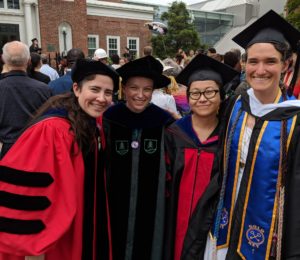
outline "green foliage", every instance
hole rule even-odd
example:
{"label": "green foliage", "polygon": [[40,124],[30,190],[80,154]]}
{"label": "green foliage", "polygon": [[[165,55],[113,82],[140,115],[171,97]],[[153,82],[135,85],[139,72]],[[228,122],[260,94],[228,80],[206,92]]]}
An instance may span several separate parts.
{"label": "green foliage", "polygon": [[164,12],[161,16],[161,20],[167,22],[168,26],[168,31],[166,35],[153,35],[151,40],[155,55],[161,58],[170,57],[174,57],[178,49],[181,48],[187,52],[191,49],[196,50],[201,46],[200,42],[200,38],[192,23],[191,24],[191,19],[185,3],[176,1],[169,7],[168,12]]}
{"label": "green foliage", "polygon": [[287,11],[288,14],[286,18],[287,20],[288,21],[299,30],[300,30],[300,0],[289,0],[287,3],[286,7]]}

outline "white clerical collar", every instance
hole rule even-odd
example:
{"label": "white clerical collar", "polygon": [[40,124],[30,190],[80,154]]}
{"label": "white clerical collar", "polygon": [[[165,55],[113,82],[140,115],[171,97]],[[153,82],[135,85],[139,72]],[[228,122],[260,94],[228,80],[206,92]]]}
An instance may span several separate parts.
{"label": "white clerical collar", "polygon": [[252,88],[251,88],[247,90],[247,94],[249,95],[249,99],[251,112],[254,116],[261,117],[278,108],[289,107],[293,106],[300,107],[300,100],[287,100],[283,102],[279,103],[263,104],[257,99]]}

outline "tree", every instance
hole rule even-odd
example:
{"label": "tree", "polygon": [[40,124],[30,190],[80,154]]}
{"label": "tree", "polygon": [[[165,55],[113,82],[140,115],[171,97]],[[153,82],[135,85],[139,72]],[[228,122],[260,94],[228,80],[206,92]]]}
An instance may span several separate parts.
{"label": "tree", "polygon": [[286,16],[287,21],[288,21],[299,30],[300,30],[300,0],[288,0],[286,7],[287,13],[287,18]]}
{"label": "tree", "polygon": [[169,7],[168,12],[164,12],[161,16],[161,21],[167,21],[168,29],[166,35],[154,35],[151,39],[155,55],[159,56],[161,58],[170,57],[174,57],[178,49],[181,48],[186,51],[192,49],[197,50],[200,46],[200,38],[191,21],[191,19],[185,3],[176,1]]}

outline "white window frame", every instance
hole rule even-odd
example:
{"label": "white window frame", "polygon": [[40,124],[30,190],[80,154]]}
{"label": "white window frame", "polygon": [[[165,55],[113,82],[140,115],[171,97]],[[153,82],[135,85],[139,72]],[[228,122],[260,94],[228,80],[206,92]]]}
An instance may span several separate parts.
{"label": "white window frame", "polygon": [[109,45],[109,39],[116,39],[117,41],[117,53],[120,57],[120,36],[116,36],[108,35],[106,36],[107,42],[107,54],[109,55],[110,50]]}
{"label": "white window frame", "polygon": [[[95,40],[95,48],[94,53],[99,47],[99,35],[94,34],[90,34],[89,33],[88,38],[94,38]],[[88,53],[90,49],[89,50],[89,45],[88,48]],[[92,56],[91,59],[93,56],[92,54]]]}
{"label": "white window frame", "polygon": [[129,41],[132,40],[136,40],[136,51],[135,49],[136,53],[136,57],[134,58],[139,58],[140,56],[140,51],[139,53],[140,46],[139,41],[139,37],[127,37],[127,47],[129,47],[131,51],[132,49],[130,48],[129,43]]}
{"label": "white window frame", "polygon": [[21,0],[19,0],[19,8],[18,9],[12,8],[8,8],[8,0],[4,0],[3,3],[4,1],[4,7],[0,7],[0,11],[1,9],[4,10],[2,9],[6,10],[10,10],[14,11],[21,10],[21,6],[22,6]]}

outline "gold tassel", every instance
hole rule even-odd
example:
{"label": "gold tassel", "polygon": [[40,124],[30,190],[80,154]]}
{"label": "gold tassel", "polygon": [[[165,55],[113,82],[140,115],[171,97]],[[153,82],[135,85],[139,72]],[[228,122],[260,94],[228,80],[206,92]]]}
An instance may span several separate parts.
{"label": "gold tassel", "polygon": [[284,201],[285,191],[285,187],[281,187],[280,189],[279,198],[279,206],[278,223],[278,234],[277,249],[277,253],[276,260],[280,260],[281,258],[282,241],[283,231],[283,224],[284,206]]}
{"label": "gold tassel", "polygon": [[122,84],[122,79],[120,76],[119,83],[118,96],[118,100],[122,100],[123,99]]}
{"label": "gold tassel", "polygon": [[216,237],[212,236],[211,240],[212,242],[212,259],[210,260],[217,260],[217,241]]}

